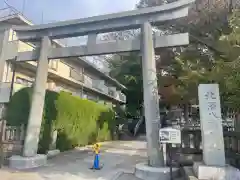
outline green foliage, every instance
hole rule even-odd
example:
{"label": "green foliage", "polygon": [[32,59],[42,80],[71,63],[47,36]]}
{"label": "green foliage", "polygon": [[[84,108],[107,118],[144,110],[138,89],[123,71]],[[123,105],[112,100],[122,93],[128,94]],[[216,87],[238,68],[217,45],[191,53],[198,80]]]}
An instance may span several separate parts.
{"label": "green foliage", "polygon": [[217,55],[213,53],[206,47],[194,44],[189,45],[186,49],[177,56],[175,62],[172,66],[172,73],[178,77],[179,83],[178,89],[179,91],[185,99],[193,100],[195,96],[195,101],[196,103],[197,91],[197,87],[199,83],[210,83],[212,82],[220,84],[220,89],[222,101],[222,106],[233,109],[239,112],[240,102],[240,93],[239,89],[240,85],[240,47],[239,41],[240,33],[239,29],[240,23],[239,19],[240,15],[240,11],[234,11],[229,17],[228,21],[229,23],[229,28],[232,31],[226,32],[222,31],[220,38],[214,42],[215,46],[218,51],[221,52],[221,56]]}
{"label": "green foliage", "polygon": [[45,153],[50,147],[50,145],[52,141],[52,134],[54,130],[56,122],[57,111],[55,107],[55,101],[58,99],[59,95],[58,93],[51,91],[46,91],[45,102],[45,103],[42,122],[41,126],[41,130],[39,144],[39,152],[41,153]]}
{"label": "green foliage", "polygon": [[122,58],[116,57],[111,61],[109,62],[110,64],[111,72],[110,70],[110,75],[115,78],[121,83],[125,85],[127,88],[124,92],[126,96],[127,100],[126,107],[127,112],[133,115],[140,115],[136,113],[139,112],[141,108],[141,105],[143,101],[143,87],[142,76],[141,59],[137,53],[131,53],[128,55],[120,57]]}
{"label": "green foliage", "polygon": [[224,53],[223,56],[224,56],[224,60],[219,60],[214,69],[213,74],[215,74],[215,78],[219,83],[222,90],[222,98],[225,106],[239,112],[240,111],[239,106],[240,108],[240,87],[240,73],[239,75],[240,69],[240,29],[239,31],[240,23],[240,11],[238,10],[239,11],[234,11],[230,17],[229,18],[229,23],[231,30],[231,32],[227,34],[223,34],[220,38],[218,42],[219,46],[221,46]]}
{"label": "green foliage", "polygon": [[[44,153],[48,150],[51,142],[51,136],[54,130],[58,130],[57,147],[62,151],[74,148],[73,147],[86,145],[92,143],[96,141],[103,141],[111,139],[115,126],[114,113],[112,110],[100,104],[73,96],[71,94],[64,92],[58,93],[47,90],[45,98],[45,104],[42,124],[40,136],[39,147],[39,152]],[[18,125],[23,124],[27,125],[28,118],[30,105],[31,89],[29,88],[25,88],[15,93],[11,100],[7,113],[7,120],[10,125]]]}
{"label": "green foliage", "polygon": [[13,97],[12,97],[7,109],[6,116],[8,123],[9,124],[14,126],[22,124],[27,125],[27,122],[29,114],[31,98],[31,94],[32,94],[31,90],[27,88],[25,88],[15,93]]}
{"label": "green foliage", "polygon": [[[113,121],[114,114],[112,111],[104,106],[91,101],[72,96],[65,92],[61,92],[56,102],[56,108],[58,113],[57,116],[57,120],[56,127],[60,133],[59,138],[57,144],[63,144],[68,143],[66,141],[72,141],[69,145],[73,146],[80,146],[88,144],[94,142],[95,140],[102,141],[110,139],[111,135],[111,131],[114,127],[114,119]],[[67,147],[60,147],[65,149],[72,148],[72,147],[65,146]]]}

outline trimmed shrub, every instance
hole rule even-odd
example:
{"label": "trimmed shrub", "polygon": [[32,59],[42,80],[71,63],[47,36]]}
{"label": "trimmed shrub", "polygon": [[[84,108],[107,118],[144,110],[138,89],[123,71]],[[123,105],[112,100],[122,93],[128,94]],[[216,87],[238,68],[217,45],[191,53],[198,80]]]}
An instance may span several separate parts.
{"label": "trimmed shrub", "polygon": [[[114,114],[112,110],[104,106],[105,105],[98,104],[92,101],[81,99],[78,97],[72,96],[65,92],[61,92],[56,102],[57,116],[56,127],[59,133],[57,144],[60,149],[65,150],[64,148],[68,149],[76,146],[80,146],[92,143],[96,141],[109,140],[111,137],[111,133],[114,127]],[[59,146],[64,144],[64,147],[61,147]],[[107,125],[102,125],[105,123]]]}
{"label": "trimmed shrub", "polygon": [[[57,148],[62,151],[74,148],[74,147],[79,146],[90,144],[97,141],[102,141],[111,140],[115,126],[114,112],[109,108],[101,104],[96,103],[92,101],[83,99],[73,96],[69,93],[63,92],[58,93],[46,90],[46,93],[44,110],[39,143],[39,153],[44,153],[48,150],[51,143],[51,136],[53,131],[56,130],[58,131]],[[30,107],[32,90],[31,88],[24,88],[14,94],[9,104],[7,111],[7,121],[9,125],[18,125],[23,124],[27,125]]]}
{"label": "trimmed shrub", "polygon": [[24,88],[14,94],[11,99],[8,105],[6,115],[7,122],[8,124],[13,126],[17,126],[22,124],[27,125],[28,118],[30,109],[31,97],[32,92],[30,88]]}

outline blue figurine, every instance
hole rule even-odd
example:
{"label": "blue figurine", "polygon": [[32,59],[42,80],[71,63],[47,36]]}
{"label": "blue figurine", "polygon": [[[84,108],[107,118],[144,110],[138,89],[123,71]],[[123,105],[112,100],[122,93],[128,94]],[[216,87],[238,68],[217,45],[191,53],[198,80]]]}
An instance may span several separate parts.
{"label": "blue figurine", "polygon": [[98,170],[102,169],[100,167],[99,159],[100,147],[101,146],[97,143],[93,145],[94,155],[95,153],[94,161],[92,169]]}

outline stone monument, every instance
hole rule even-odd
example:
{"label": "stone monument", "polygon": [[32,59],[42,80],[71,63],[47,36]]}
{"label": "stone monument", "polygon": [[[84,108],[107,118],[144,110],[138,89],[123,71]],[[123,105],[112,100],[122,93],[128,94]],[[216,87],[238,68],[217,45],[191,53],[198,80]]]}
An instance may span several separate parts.
{"label": "stone monument", "polygon": [[202,136],[203,158],[203,162],[195,162],[193,168],[194,172],[198,179],[205,180],[214,179],[218,180],[222,179],[229,180],[240,180],[240,171],[230,166],[225,164],[225,157],[224,144],[222,122],[221,111],[219,91],[219,87],[218,84],[200,84],[198,88],[199,105],[200,111],[201,132]]}

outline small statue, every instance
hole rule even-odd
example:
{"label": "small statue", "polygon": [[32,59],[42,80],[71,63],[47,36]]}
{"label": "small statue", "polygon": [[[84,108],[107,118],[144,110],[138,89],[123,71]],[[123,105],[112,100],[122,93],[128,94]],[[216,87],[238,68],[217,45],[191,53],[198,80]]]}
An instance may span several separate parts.
{"label": "small statue", "polygon": [[101,169],[99,161],[100,147],[100,145],[101,144],[97,143],[93,145],[93,149],[95,156],[94,157],[94,161],[92,169],[99,170]]}

